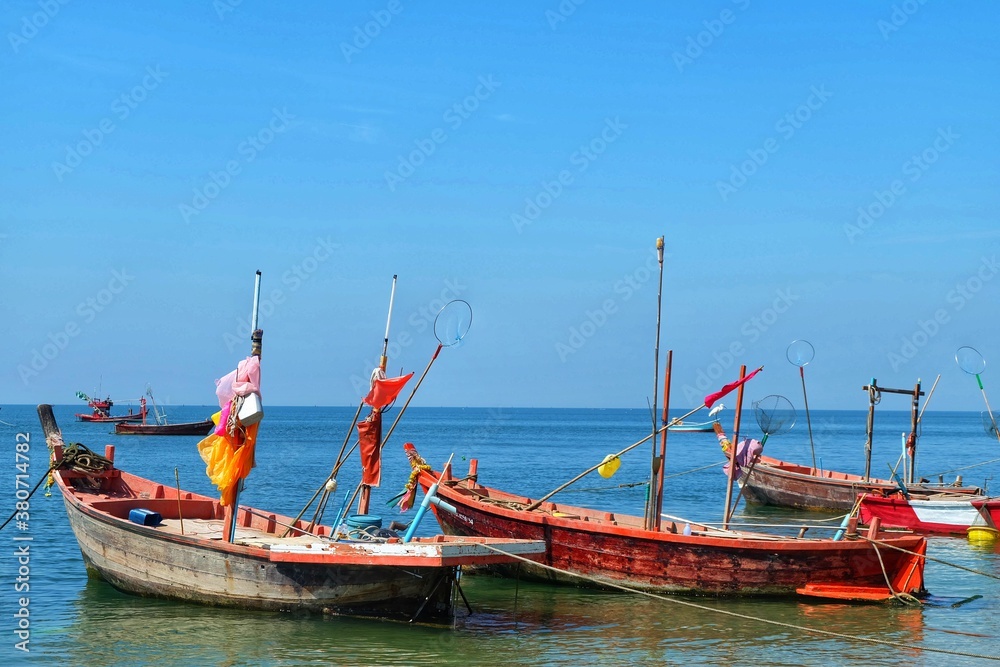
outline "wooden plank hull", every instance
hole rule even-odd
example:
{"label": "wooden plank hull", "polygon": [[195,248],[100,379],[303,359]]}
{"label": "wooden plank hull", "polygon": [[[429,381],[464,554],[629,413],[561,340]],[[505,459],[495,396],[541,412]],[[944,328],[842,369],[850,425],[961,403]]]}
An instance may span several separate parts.
{"label": "wooden plank hull", "polygon": [[869,523],[877,517],[885,527],[902,528],[928,534],[957,535],[964,535],[969,527],[980,517],[980,510],[972,504],[975,500],[986,500],[981,496],[954,496],[938,498],[922,498],[912,497],[908,499],[900,495],[885,497],[867,494],[861,498],[860,511],[861,522]]}
{"label": "wooden plank hull", "polygon": [[215,426],[211,419],[196,422],[169,424],[143,424],[120,422],[115,424],[115,433],[121,435],[207,435]]}
{"label": "wooden plank hull", "polygon": [[[642,518],[608,514],[587,509],[544,503],[538,510],[524,511],[529,499],[508,494],[471,482],[446,481],[438,487],[438,495],[457,509],[455,514],[434,509],[443,531],[453,535],[508,536],[545,541],[547,549],[543,563],[560,572],[529,565],[525,567],[531,576],[576,585],[589,585],[576,574],[588,577],[590,585],[620,584],[651,591],[711,595],[794,595],[810,587],[881,589],[886,599],[886,572],[896,592],[922,594],[925,538],[914,535],[895,537],[878,536],[878,540],[906,551],[883,547],[865,539],[835,541],[828,539],[807,539],[712,530],[695,526],[689,536],[683,528],[672,523],[659,532],[642,529]],[[437,479],[435,473],[423,472],[419,481],[425,489]]]}
{"label": "wooden plank hull", "polygon": [[[900,488],[892,481],[873,478],[865,481],[861,476],[825,470],[817,470],[810,467],[787,462],[762,455],[749,476],[745,475],[739,480],[745,499],[751,503],[814,510],[827,510],[848,511],[852,509],[860,493],[890,495]],[[928,495],[944,491],[974,495],[982,491],[977,487],[952,487],[941,485],[916,485],[907,486],[912,495]]]}
{"label": "wooden plank hull", "polygon": [[[328,526],[316,526],[307,534],[303,524],[282,516],[241,507],[236,520],[236,538],[232,544],[221,539],[225,511],[213,498],[174,489],[113,468],[98,474],[58,470],[54,474],[64,499],[69,520],[88,568],[124,592],[215,605],[267,610],[292,610],[404,619],[437,619],[451,617],[457,572],[461,566],[514,561],[507,553],[538,559],[545,545],[508,539],[494,541],[503,551],[498,552],[479,539],[419,538],[405,544],[396,539],[385,542],[348,542],[327,540],[331,532]],[[142,509],[159,514],[162,520],[155,525],[143,525],[129,520],[131,510]],[[287,537],[283,526],[296,526]]]}
{"label": "wooden plank hull", "polygon": [[182,540],[166,540],[138,527],[132,531],[75,510],[67,498],[67,511],[87,567],[117,588],[128,593],[216,605],[277,611],[296,610],[369,616],[412,617],[426,597],[432,597],[424,612],[431,617],[447,616],[451,610],[452,583],[457,567],[400,568],[310,563],[271,563],[265,554],[231,553]]}

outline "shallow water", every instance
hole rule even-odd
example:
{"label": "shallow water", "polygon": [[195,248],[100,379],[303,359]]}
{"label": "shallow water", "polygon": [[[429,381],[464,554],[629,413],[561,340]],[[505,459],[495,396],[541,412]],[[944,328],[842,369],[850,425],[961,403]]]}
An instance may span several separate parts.
{"label": "shallow water", "polygon": [[[925,574],[930,596],[921,607],[848,605],[779,600],[671,598],[660,599],[475,576],[464,576],[462,584],[475,613],[461,611],[452,628],[353,619],[238,611],[133,597],[87,577],[60,498],[38,492],[31,500],[29,525],[22,531],[13,523],[0,534],[6,553],[0,572],[2,614],[7,620],[0,656],[33,664],[130,665],[279,665],[514,664],[523,665],[730,664],[809,665],[986,664],[983,660],[921,651],[918,647],[985,655],[1000,655],[1000,635],[994,614],[1000,613],[1000,554],[995,546],[979,547],[957,538],[932,538],[927,555],[980,573],[930,561]],[[463,473],[470,458],[478,458],[481,483],[530,496],[543,495],[604,457],[644,437],[650,428],[648,414],[640,410],[427,409],[411,409],[385,449],[382,487],[373,493],[372,513],[407,522],[384,502],[401,490],[409,473],[401,443],[411,440],[436,468],[454,453],[456,473]],[[269,408],[263,422],[254,470],[241,501],[294,516],[325,477],[344,438],[353,408]],[[116,463],[123,469],[172,485],[176,466],[184,489],[214,495],[195,447],[198,437],[114,436],[107,425],[74,422],[77,406],[57,406],[55,413],[67,441],[80,441],[101,452],[105,443],[116,444]],[[683,433],[669,438],[665,512],[698,521],[717,522],[721,518],[725,479],[718,466],[677,475],[721,460],[714,434]],[[928,413],[918,451],[918,469],[924,476],[997,458],[996,443],[984,435],[978,413]],[[588,477],[556,497],[559,502],[641,514],[645,487],[616,488],[641,481],[648,469],[648,444],[627,455],[614,478]],[[865,413],[816,411],[812,414],[817,456],[826,468],[863,473]],[[47,453],[33,406],[5,406],[1,415],[16,427],[0,426],[6,461],[5,506],[14,509],[15,433],[30,432],[30,471],[32,486],[45,469]],[[909,413],[878,412],[872,472],[880,475],[897,460]],[[811,457],[806,430],[798,426],[789,434],[773,436],[766,445],[769,455],[807,463]],[[830,515],[740,506],[739,522],[794,523]],[[16,594],[16,537],[31,537],[30,593]],[[15,650],[15,614],[20,596],[30,596],[30,653]],[[965,483],[988,484],[998,463],[962,470]],[[805,626],[887,642],[883,645],[811,634],[789,626]],[[211,408],[173,407],[172,421],[201,420]],[[340,491],[354,488],[360,472],[353,463],[340,474]],[[744,432],[760,437],[751,413],[744,414]],[[431,535],[437,528],[429,517],[418,532]]]}

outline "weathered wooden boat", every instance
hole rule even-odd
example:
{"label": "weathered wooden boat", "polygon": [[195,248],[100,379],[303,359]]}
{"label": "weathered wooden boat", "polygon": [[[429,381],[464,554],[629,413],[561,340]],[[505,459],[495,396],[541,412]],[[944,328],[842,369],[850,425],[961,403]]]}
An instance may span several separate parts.
{"label": "weathered wooden boat", "polygon": [[[87,568],[124,592],[223,606],[280,611],[291,610],[421,620],[448,617],[453,611],[453,595],[461,566],[512,562],[512,555],[538,559],[544,551],[543,543],[508,538],[500,540],[438,536],[404,542],[397,538],[356,541],[332,540],[329,526],[307,526],[280,515],[243,506],[234,515],[213,498],[179,490],[114,468],[114,446],[107,445],[104,461],[76,445],[65,446],[49,405],[39,405],[38,412],[54,461],[60,463],[53,472]],[[224,522],[234,522],[234,540],[226,541]]]}
{"label": "weathered wooden boat", "polygon": [[802,465],[762,455],[756,464],[744,471],[739,480],[743,495],[749,503],[815,510],[851,511],[861,493],[883,496],[891,495],[900,488],[900,482],[872,477],[870,473],[873,436],[874,408],[882,393],[899,394],[911,397],[911,415],[910,434],[903,444],[910,463],[906,477],[903,481],[912,497],[925,498],[944,493],[954,495],[975,496],[983,493],[979,487],[962,485],[960,477],[953,484],[937,483],[917,479],[914,473],[918,434],[922,411],[918,412],[919,397],[923,395],[919,380],[913,389],[894,389],[877,386],[877,379],[862,388],[869,394],[869,408],[867,428],[865,474],[861,475],[820,469],[814,466]]}
{"label": "weathered wooden boat", "polygon": [[967,531],[980,517],[980,509],[974,503],[988,501],[986,497],[981,495],[941,493],[924,497],[915,496],[911,493],[908,497],[901,491],[890,495],[864,494],[860,497],[859,510],[861,521],[867,524],[877,519],[885,527],[900,528],[928,534],[955,535],[964,535]]}
{"label": "weathered wooden boat", "polygon": [[115,424],[115,433],[121,435],[207,435],[215,425],[211,418],[197,422],[175,423],[162,423],[152,424],[120,422]]}
{"label": "weathered wooden boat", "polygon": [[[751,503],[814,510],[851,510],[861,493],[883,496],[897,492],[900,485],[890,480],[870,477],[866,480],[864,476],[828,470],[820,470],[807,465],[793,463],[762,455],[754,467],[738,480],[746,500]],[[981,495],[982,491],[979,487],[924,482],[906,485],[908,490],[914,497],[930,497],[943,493],[971,496]]]}
{"label": "weathered wooden boat", "polygon": [[455,511],[434,507],[434,512],[445,534],[482,537],[506,536],[545,541],[547,549],[541,566],[528,564],[523,571],[532,577],[569,584],[601,586],[622,585],[650,591],[705,595],[805,596],[837,600],[884,601],[899,594],[922,595],[926,538],[912,534],[886,534],[873,525],[866,534],[854,534],[842,540],[777,535],[718,529],[692,523],[666,522],[657,531],[645,528],[644,518],[546,502],[531,510],[537,501],[483,486],[477,480],[477,461],[471,460],[468,477],[454,480],[447,466],[442,473],[423,470],[418,479],[425,492],[437,483],[436,494]]}

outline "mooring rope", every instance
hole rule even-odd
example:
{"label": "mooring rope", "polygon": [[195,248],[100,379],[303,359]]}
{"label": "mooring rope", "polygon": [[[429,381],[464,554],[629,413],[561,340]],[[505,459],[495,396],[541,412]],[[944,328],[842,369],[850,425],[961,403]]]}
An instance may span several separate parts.
{"label": "mooring rope", "polygon": [[909,555],[914,555],[925,559],[925,560],[933,562],[993,579],[1000,580],[1000,575],[995,574],[978,570],[940,559],[925,555],[919,554],[910,550],[890,544],[861,535],[859,535],[860,538],[878,545],[893,549]]}
{"label": "mooring rope", "polygon": [[999,661],[1000,656],[988,655],[893,642],[888,640],[836,632],[757,617],[727,610],[719,609],[677,598],[657,594],[602,580],[539,563],[522,556],[506,552],[501,549],[487,543],[482,544],[486,548],[520,561],[554,572],[590,581],[603,587],[612,588],[662,601],[750,621],[755,621],[779,627],[830,637],[870,644],[886,646],[898,649],[912,649],[939,654]]}

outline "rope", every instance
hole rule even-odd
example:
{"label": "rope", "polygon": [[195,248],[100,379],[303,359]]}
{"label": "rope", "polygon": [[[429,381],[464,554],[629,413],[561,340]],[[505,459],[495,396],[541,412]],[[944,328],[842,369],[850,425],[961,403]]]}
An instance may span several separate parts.
{"label": "rope", "polygon": [[943,475],[968,469],[1000,461],[1000,458],[995,459],[957,468],[952,469],[930,475],[931,477],[938,476],[943,476]]}
{"label": "rope", "polygon": [[486,548],[514,559],[546,570],[587,580],[604,587],[608,587],[658,600],[744,620],[761,622],[770,625],[819,635],[864,643],[886,646],[898,649],[910,649],[939,654],[1000,661],[1000,656],[987,655],[892,642],[888,640],[836,632],[757,617],[727,610],[719,609],[684,600],[657,594],[594,578],[533,561],[522,556],[506,552],[488,543],[482,543]]}
{"label": "rope", "polygon": [[[59,468],[69,469],[85,473],[96,473],[111,468],[112,464],[110,460],[96,453],[79,443],[73,443],[64,447],[62,459],[52,464],[43,474],[36,485],[22,502],[27,501],[41,486],[47,479],[50,473]],[[16,509],[0,526],[1,531],[21,511]]]}

